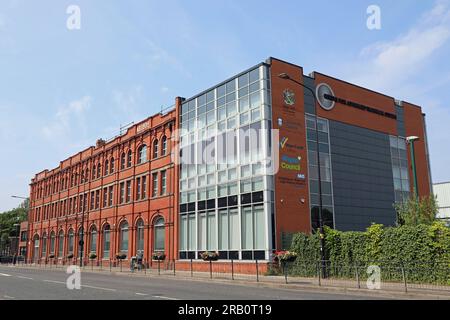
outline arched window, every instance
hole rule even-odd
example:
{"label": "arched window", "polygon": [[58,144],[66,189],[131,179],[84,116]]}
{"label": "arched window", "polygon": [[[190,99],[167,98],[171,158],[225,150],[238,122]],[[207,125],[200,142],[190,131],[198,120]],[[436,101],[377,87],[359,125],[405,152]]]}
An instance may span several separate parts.
{"label": "arched window", "polygon": [[44,257],[46,256],[47,250],[47,235],[45,232],[42,237],[42,249],[41,256]]}
{"label": "arched window", "polygon": [[108,175],[109,173],[109,161],[107,160],[105,161],[104,170],[104,176]]}
{"label": "arched window", "polygon": [[89,170],[87,167],[85,174],[85,181],[88,182],[89,180]]}
{"label": "arched window", "polygon": [[138,149],[138,158],[137,163],[139,164],[143,163],[147,161],[147,147],[144,143],[144,145],[141,145]]}
{"label": "arched window", "polygon": [[100,178],[101,176],[101,165],[102,164],[98,163],[97,168],[97,178]]}
{"label": "arched window", "polygon": [[154,143],[153,141],[153,158],[157,158],[158,156],[158,152],[159,144],[158,139],[155,139]]}
{"label": "arched window", "polygon": [[133,151],[129,150],[127,156],[127,167],[131,167],[132,165],[132,152]]}
{"label": "arched window", "polygon": [[95,226],[92,226],[90,232],[90,241],[89,239],[90,247],[90,253],[96,253],[97,249],[97,230]]}
{"label": "arched window", "polygon": [[92,171],[92,175],[91,179],[94,180],[96,177],[96,166],[94,163]]}
{"label": "arched window", "polygon": [[115,170],[115,160],[113,156],[110,161],[110,174],[113,174]]}
{"label": "arched window", "polygon": [[85,174],[83,169],[81,172],[81,174],[80,183],[84,183],[85,178]]}
{"label": "arched window", "polygon": [[55,253],[55,244],[56,238],[55,233],[56,232],[52,231],[50,237],[50,255],[54,255]]}
{"label": "arched window", "polygon": [[58,247],[58,257],[63,257],[64,249],[64,233],[62,230],[59,232]]}
{"label": "arched window", "polygon": [[33,255],[34,260],[38,260],[39,258],[39,236],[40,235],[36,234],[33,239],[34,248]]}
{"label": "arched window", "polygon": [[127,221],[123,221],[120,225],[119,229],[120,233],[119,251],[123,253],[127,253],[128,251],[128,234],[129,230]]}
{"label": "arched window", "polygon": [[124,151],[121,155],[120,162],[120,168],[121,170],[125,169],[126,163],[126,155]]}
{"label": "arched window", "polygon": [[162,141],[161,155],[164,156],[167,154],[167,137],[165,136],[163,136]]}
{"label": "arched window", "polygon": [[154,225],[154,251],[164,251],[165,249],[165,225],[164,218],[160,217],[155,220]]}
{"label": "arched window", "polygon": [[68,233],[68,254],[73,254],[74,250],[74,233],[73,229],[70,229]]}
{"label": "arched window", "polygon": [[136,224],[136,239],[137,249],[137,253],[144,253],[144,221],[141,219],[139,219]]}
{"label": "arched window", "polygon": [[103,259],[111,257],[110,256],[110,226],[111,225],[107,224],[103,227]]}

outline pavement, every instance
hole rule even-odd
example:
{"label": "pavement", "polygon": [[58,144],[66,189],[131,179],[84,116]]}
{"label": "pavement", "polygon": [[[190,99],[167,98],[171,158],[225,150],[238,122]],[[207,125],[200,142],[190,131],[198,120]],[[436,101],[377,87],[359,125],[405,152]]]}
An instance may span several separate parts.
{"label": "pavement", "polygon": [[311,284],[306,280],[302,282],[295,281],[287,283],[270,281],[255,282],[254,277],[238,277],[234,280],[218,277],[209,280],[209,274],[197,273],[192,278],[189,272],[177,272],[176,276],[170,273],[163,273],[159,275],[154,270],[145,274],[139,273],[121,272],[117,269],[112,271],[83,269],[81,273],[81,290],[67,290],[66,282],[69,276],[64,268],[55,269],[41,268],[33,266],[0,266],[0,299],[37,300],[128,300],[346,300],[411,299],[450,299],[450,293],[430,292],[393,292],[381,290],[372,290],[334,286],[319,286]]}

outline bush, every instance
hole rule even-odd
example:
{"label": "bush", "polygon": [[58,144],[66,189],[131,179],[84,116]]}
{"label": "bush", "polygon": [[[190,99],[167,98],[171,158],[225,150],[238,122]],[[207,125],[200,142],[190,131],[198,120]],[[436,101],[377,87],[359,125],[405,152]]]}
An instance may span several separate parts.
{"label": "bush", "polygon": [[97,255],[95,253],[91,253],[89,256],[89,259],[93,260],[97,258]]}
{"label": "bush", "polygon": [[[343,232],[324,227],[325,237],[325,250],[328,275],[339,277],[355,277],[355,267],[361,268],[361,274],[366,272],[363,270],[372,264],[380,266],[385,272],[382,277],[386,280],[402,280],[401,266],[404,266],[409,281],[443,283],[450,284],[450,229],[440,222],[435,222],[430,225],[405,225],[398,227],[384,227],[375,223],[364,232]],[[294,235],[291,250],[297,253],[298,257],[291,269],[292,275],[307,276],[315,276],[317,272],[318,260],[320,260],[320,242],[317,234],[307,235],[299,233]]]}

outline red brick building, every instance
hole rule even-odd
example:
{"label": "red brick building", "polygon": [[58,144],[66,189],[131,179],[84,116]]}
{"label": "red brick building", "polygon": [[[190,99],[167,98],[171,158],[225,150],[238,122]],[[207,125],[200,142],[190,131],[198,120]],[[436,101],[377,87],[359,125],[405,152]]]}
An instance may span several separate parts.
{"label": "red brick building", "polygon": [[84,254],[85,260],[92,252],[97,255],[97,261],[114,259],[117,253],[125,253],[129,257],[135,255],[140,251],[148,258],[154,251],[164,251],[171,260],[175,257],[176,247],[174,234],[175,206],[177,202],[177,173],[171,159],[172,149],[172,132],[176,127],[175,110],[164,114],[158,114],[130,127],[125,134],[106,142],[100,139],[95,147],[91,147],[61,162],[57,168],[39,173],[32,179],[31,186],[29,224],[28,229],[29,237],[28,258],[37,261],[53,256],[60,260],[72,255],[75,262],[81,253],[79,244],[84,212],[84,222],[85,238]]}
{"label": "red brick building", "polygon": [[[392,226],[397,221],[393,204],[409,197],[414,190],[414,175],[407,137],[416,136],[415,155],[418,194],[423,197],[431,193],[431,181],[425,119],[420,107],[317,72],[305,76],[302,67],[276,59],[271,58],[188,99],[177,98],[175,109],[164,115],[158,114],[129,128],[125,134],[107,142],[103,141],[61,162],[57,168],[37,174],[31,184],[29,226],[28,259],[48,259],[52,254],[59,260],[73,254],[75,262],[80,253],[78,242],[84,213],[85,247],[84,258],[95,252],[97,262],[113,260],[118,253],[126,253],[128,258],[141,252],[148,261],[153,252],[164,252],[169,260],[197,260],[205,250],[218,252],[221,260],[270,260],[272,251],[289,247],[292,234],[296,232],[314,232],[321,223],[340,230],[363,230],[373,222]],[[207,163],[203,156],[210,146],[214,148]],[[246,134],[254,129],[256,135],[250,140]],[[221,145],[221,136],[231,139]],[[322,201],[322,222],[318,213]],[[291,80],[279,76],[283,73],[288,74]],[[268,155],[272,167],[267,166]]]}

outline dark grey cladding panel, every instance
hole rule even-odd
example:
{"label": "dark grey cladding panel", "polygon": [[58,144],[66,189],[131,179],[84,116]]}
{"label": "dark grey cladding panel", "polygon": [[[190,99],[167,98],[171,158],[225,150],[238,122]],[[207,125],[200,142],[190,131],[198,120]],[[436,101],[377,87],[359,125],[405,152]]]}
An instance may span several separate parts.
{"label": "dark grey cladding panel", "polygon": [[335,227],[339,230],[364,230],[373,223],[380,223],[386,225],[394,225],[396,218],[395,211],[393,207],[394,200],[394,193],[390,147],[388,135],[370,130],[330,120],[329,124],[333,178],[333,185],[335,216]]}
{"label": "dark grey cladding panel", "polygon": [[398,135],[404,137],[406,137],[406,132],[404,124],[404,111],[403,107],[399,106],[396,106],[397,122]]}
{"label": "dark grey cladding panel", "polygon": [[[304,89],[304,97],[305,109],[305,113],[314,114],[315,114],[315,110],[314,101],[315,103],[314,97],[310,91],[306,89]],[[312,89],[315,93],[315,88],[314,79],[307,76],[303,76],[305,86]]]}

